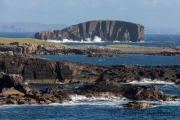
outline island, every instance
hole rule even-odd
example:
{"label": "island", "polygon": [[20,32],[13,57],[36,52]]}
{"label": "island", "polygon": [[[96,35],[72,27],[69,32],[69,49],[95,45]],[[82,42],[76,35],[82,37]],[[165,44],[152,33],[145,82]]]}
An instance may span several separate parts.
{"label": "island", "polygon": [[37,39],[46,40],[58,40],[69,39],[80,41],[92,41],[96,36],[101,38],[103,42],[104,41],[131,41],[133,42],[144,41],[144,26],[135,23],[123,21],[113,20],[91,20],[93,21],[89,21],[85,22],[70,26],[61,30],[47,31],[38,32],[35,34],[35,38]]}

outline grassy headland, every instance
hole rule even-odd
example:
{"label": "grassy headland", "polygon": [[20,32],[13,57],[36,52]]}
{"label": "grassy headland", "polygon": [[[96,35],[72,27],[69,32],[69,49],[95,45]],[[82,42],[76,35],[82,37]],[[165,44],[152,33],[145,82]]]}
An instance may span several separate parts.
{"label": "grassy headland", "polygon": [[6,38],[0,37],[0,44],[6,44],[4,45],[15,42],[24,43],[29,43],[39,45],[45,45],[49,46],[54,45],[61,47],[68,47],[66,45],[58,43],[50,42],[42,40],[35,39],[31,38]]}

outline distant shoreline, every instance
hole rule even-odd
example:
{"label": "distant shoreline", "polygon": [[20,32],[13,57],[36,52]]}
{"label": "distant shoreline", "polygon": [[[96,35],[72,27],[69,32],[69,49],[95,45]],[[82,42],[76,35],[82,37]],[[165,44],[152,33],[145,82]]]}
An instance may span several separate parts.
{"label": "distant shoreline", "polygon": [[64,54],[69,55],[83,55],[96,54],[105,55],[105,57],[118,54],[148,54],[172,56],[180,56],[180,46],[141,46],[125,44],[111,44],[104,46],[88,45],[84,45],[70,46],[58,43],[44,41],[42,40],[33,39],[29,38],[0,38],[0,51],[7,52],[5,51],[10,51],[23,54],[43,54],[60,55]]}

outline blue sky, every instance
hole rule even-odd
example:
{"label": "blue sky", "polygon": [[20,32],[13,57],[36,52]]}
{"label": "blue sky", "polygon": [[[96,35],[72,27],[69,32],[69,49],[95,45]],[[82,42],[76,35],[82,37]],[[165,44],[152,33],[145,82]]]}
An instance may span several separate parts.
{"label": "blue sky", "polygon": [[128,21],[138,23],[148,27],[165,28],[180,28],[180,0],[0,0],[0,22],[36,22],[48,24],[53,24],[57,23],[70,25],[91,20],[106,19],[111,19]]}

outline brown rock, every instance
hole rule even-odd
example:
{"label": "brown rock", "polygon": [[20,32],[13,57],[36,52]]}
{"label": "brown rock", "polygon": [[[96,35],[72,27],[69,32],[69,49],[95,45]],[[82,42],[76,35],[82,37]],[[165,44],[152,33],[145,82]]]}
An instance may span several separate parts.
{"label": "brown rock", "polygon": [[140,100],[155,101],[170,101],[175,100],[172,97],[165,95],[162,91],[157,89],[153,86],[132,86],[129,90],[124,93],[124,96],[130,99],[135,100]]}
{"label": "brown rock", "polygon": [[4,88],[2,89],[2,93],[0,93],[0,96],[6,96],[6,97],[10,95],[17,95],[24,96],[24,93],[18,91],[12,87],[13,88]]}

